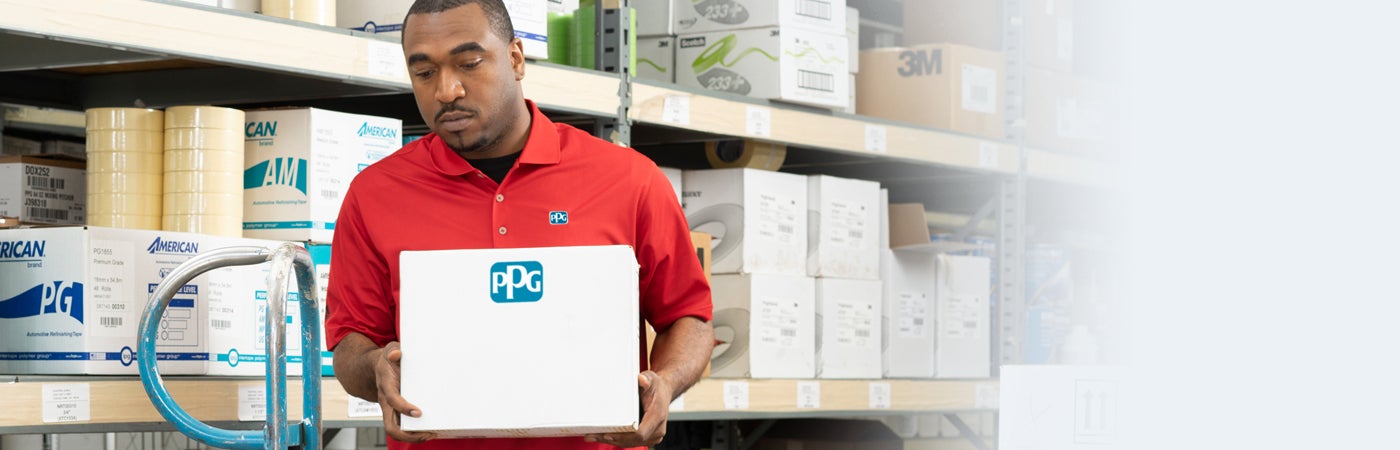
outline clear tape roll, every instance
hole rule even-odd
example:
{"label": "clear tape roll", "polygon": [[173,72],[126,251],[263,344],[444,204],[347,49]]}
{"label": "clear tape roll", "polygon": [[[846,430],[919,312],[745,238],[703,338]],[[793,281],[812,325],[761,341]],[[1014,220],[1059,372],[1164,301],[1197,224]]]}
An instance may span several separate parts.
{"label": "clear tape roll", "polygon": [[167,231],[185,232],[234,237],[242,237],[242,220],[240,216],[194,215],[163,215],[160,220],[161,228]]}
{"label": "clear tape roll", "polygon": [[89,152],[100,151],[109,151],[159,153],[164,150],[164,133],[160,130],[93,130],[89,129],[86,134],[86,146]]}
{"label": "clear tape roll", "polygon": [[240,193],[243,191],[242,181],[242,174],[238,172],[224,171],[165,171],[163,188],[165,194],[184,193],[226,194]]}
{"label": "clear tape roll", "polygon": [[244,162],[242,152],[195,150],[172,150],[164,152],[164,171],[204,171],[208,170],[231,171],[242,171]]}
{"label": "clear tape roll", "polygon": [[135,229],[158,230],[162,229],[162,219],[159,214],[153,215],[106,214],[97,214],[87,213],[87,225],[91,226]]}
{"label": "clear tape roll", "polygon": [[178,106],[165,109],[164,129],[183,128],[209,128],[231,130],[241,130],[244,125],[245,113],[237,109],[209,106]]}
{"label": "clear tape roll", "polygon": [[122,194],[105,194],[89,193],[87,197],[86,209],[89,215],[129,215],[159,217],[162,213],[162,195],[158,194],[152,195]]}
{"label": "clear tape roll", "polygon": [[261,9],[264,15],[284,18],[330,26],[336,26],[336,0],[262,0]]}
{"label": "clear tape roll", "polygon": [[94,151],[89,150],[87,154],[87,173],[120,173],[143,174],[163,174],[164,157],[161,153]]}
{"label": "clear tape roll", "polygon": [[122,194],[155,195],[162,194],[162,174],[158,173],[147,174],[143,173],[87,173],[87,188],[89,194]]}
{"label": "clear tape roll", "polygon": [[732,141],[712,141],[706,143],[706,156],[712,168],[748,168],[773,171],[777,171],[781,168],[786,156],[786,145],[750,140],[734,140]]}
{"label": "clear tape roll", "polygon": [[167,128],[164,134],[164,150],[205,150],[244,151],[244,136],[241,130],[205,128]]}
{"label": "clear tape roll", "polygon": [[200,215],[229,216],[242,218],[243,212],[243,196],[241,191],[236,193],[165,193],[163,197],[163,215]]}
{"label": "clear tape roll", "polygon": [[164,112],[159,110],[142,108],[93,108],[86,110],[86,127],[87,131],[106,130],[135,131],[139,130],[160,132],[164,127]]}

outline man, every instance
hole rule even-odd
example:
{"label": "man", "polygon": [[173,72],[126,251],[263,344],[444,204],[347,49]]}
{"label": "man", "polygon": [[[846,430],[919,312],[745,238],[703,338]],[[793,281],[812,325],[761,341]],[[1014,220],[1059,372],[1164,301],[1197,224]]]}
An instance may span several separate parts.
{"label": "man", "polygon": [[[351,183],[337,224],[328,296],[327,341],[334,349],[336,375],[348,393],[381,404],[391,449],[513,449],[534,448],[591,449],[655,445],[664,435],[669,403],[696,381],[710,355],[713,339],[710,292],[689,242],[687,225],[668,181],[652,162],[634,151],[614,146],[568,126],[553,124],[523,97],[521,84],[526,68],[521,41],[513,37],[513,27],[501,0],[417,0],[404,21],[403,44],[417,106],[433,132],[365,170]],[[421,416],[422,411],[400,395],[398,334],[399,252],[406,250],[531,247],[622,244],[633,246],[639,263],[640,311],[658,330],[649,369],[637,376],[644,411],[638,432],[551,439],[446,440],[399,429],[398,414]],[[550,211],[569,211],[570,221],[564,225],[550,224]]]}

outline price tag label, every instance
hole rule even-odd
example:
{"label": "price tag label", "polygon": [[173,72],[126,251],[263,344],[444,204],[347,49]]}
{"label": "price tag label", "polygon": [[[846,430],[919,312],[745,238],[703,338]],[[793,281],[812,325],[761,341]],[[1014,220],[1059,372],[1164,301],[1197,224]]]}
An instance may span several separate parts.
{"label": "price tag label", "polygon": [[878,153],[887,153],[887,127],[879,125],[866,124],[865,129],[865,150]]}
{"label": "price tag label", "polygon": [[752,106],[746,106],[746,130],[748,134],[759,137],[771,137],[771,110],[767,108]]}
{"label": "price tag label", "polygon": [[685,398],[684,393],[674,399],[669,406],[669,410],[673,412],[681,411],[685,411]]}
{"label": "price tag label", "polygon": [[41,385],[42,403],[42,422],[49,423],[83,422],[91,420],[90,383],[63,383],[61,384],[45,384]]}
{"label": "price tag label", "polygon": [[238,388],[238,419],[241,421],[266,421],[266,387],[263,385],[240,385]]}
{"label": "price tag label", "polygon": [[663,103],[662,120],[663,122],[681,125],[690,125],[690,97],[682,95],[667,95],[664,99]]}
{"label": "price tag label", "polygon": [[999,148],[997,144],[982,142],[979,147],[979,166],[985,168],[996,168],[1000,166],[999,161]]}
{"label": "price tag label", "polygon": [[407,79],[407,69],[404,62],[402,50],[400,46],[390,43],[371,40],[367,42],[367,72],[371,75],[394,79]]}
{"label": "price tag label", "polygon": [[816,409],[820,408],[821,396],[821,386],[820,382],[798,382],[797,387],[797,409]]}
{"label": "price tag label", "polygon": [[724,407],[727,409],[748,409],[750,393],[749,388],[749,383],[745,381],[726,381],[723,386],[723,395]]}
{"label": "price tag label", "polygon": [[975,404],[977,409],[993,409],[999,407],[999,390],[997,386],[990,384],[984,383],[976,385],[976,397]]}
{"label": "price tag label", "polygon": [[354,396],[348,396],[347,407],[347,417],[354,418],[382,418],[383,414],[380,404],[362,399]]}
{"label": "price tag label", "polygon": [[874,382],[869,384],[869,405],[870,409],[890,409],[891,405],[891,387],[890,383]]}

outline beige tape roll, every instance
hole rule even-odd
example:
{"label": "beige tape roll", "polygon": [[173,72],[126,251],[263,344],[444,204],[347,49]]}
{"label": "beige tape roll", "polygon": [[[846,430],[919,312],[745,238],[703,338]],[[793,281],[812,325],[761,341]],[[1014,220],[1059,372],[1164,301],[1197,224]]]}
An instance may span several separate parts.
{"label": "beige tape roll", "polygon": [[164,133],[164,150],[203,150],[244,151],[244,136],[242,131],[238,129],[191,128],[167,128]]}
{"label": "beige tape roll", "polygon": [[335,0],[262,0],[261,9],[264,15],[279,17],[330,26],[335,26],[337,13]]}
{"label": "beige tape roll", "polygon": [[87,188],[89,194],[134,194],[157,195],[162,193],[162,173],[96,173],[88,172],[87,177]]}
{"label": "beige tape roll", "polygon": [[243,196],[241,191],[236,193],[164,193],[163,198],[163,215],[167,216],[176,215],[204,215],[237,217],[241,219],[243,212]]}
{"label": "beige tape roll", "polygon": [[118,173],[141,174],[159,174],[163,173],[164,156],[160,153],[96,151],[89,150],[87,154],[87,173]]}
{"label": "beige tape roll", "polygon": [[230,171],[165,171],[163,189],[165,194],[182,193],[227,194],[239,193],[243,192],[242,179],[242,173]]}
{"label": "beige tape roll", "polygon": [[190,150],[173,150],[164,152],[164,171],[204,171],[208,170],[229,171],[242,171],[244,167],[243,152]]}
{"label": "beige tape roll", "polygon": [[129,215],[159,217],[162,213],[162,194],[147,195],[117,194],[105,194],[89,193],[87,197],[87,203],[86,208],[89,215]]}
{"label": "beige tape roll", "polygon": [[164,147],[164,133],[160,130],[87,130],[87,136],[86,145],[89,152],[100,151],[110,151],[160,153]]}
{"label": "beige tape roll", "polygon": [[181,128],[211,128],[229,130],[243,130],[245,115],[242,110],[210,106],[178,106],[165,109],[164,129]]}
{"label": "beige tape roll", "polygon": [[750,168],[763,170],[776,171],[782,167],[786,154],[786,145],[749,140],[735,140],[733,141],[706,142],[706,156],[711,166],[715,168]]}
{"label": "beige tape roll", "polygon": [[161,215],[136,215],[122,214],[118,215],[106,214],[95,214],[89,213],[87,216],[87,225],[92,226],[133,229],[162,230]]}
{"label": "beige tape roll", "polygon": [[161,228],[167,231],[188,232],[212,235],[235,237],[241,237],[243,233],[241,216],[191,215],[163,215],[160,220]]}
{"label": "beige tape roll", "polygon": [[142,108],[94,108],[86,110],[86,127],[87,131],[109,130],[133,131],[137,130],[154,131],[158,132],[164,129],[164,112],[159,110]]}

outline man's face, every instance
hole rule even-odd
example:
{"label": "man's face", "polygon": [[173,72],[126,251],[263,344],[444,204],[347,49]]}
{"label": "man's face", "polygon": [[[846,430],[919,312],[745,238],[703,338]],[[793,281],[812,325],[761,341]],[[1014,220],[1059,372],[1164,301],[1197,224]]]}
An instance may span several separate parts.
{"label": "man's face", "polygon": [[477,4],[469,4],[438,13],[412,15],[407,18],[403,43],[413,90],[421,115],[431,130],[440,136],[451,149],[467,157],[472,153],[490,151],[514,125],[524,105],[519,83],[524,74],[523,48],[519,39],[504,40],[493,31],[487,17]]}

